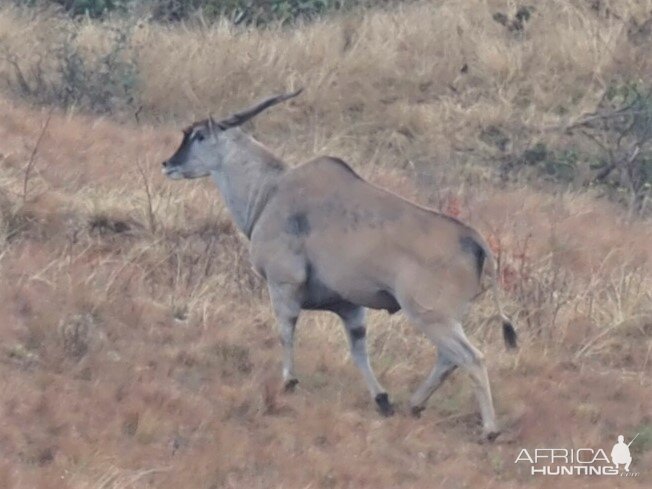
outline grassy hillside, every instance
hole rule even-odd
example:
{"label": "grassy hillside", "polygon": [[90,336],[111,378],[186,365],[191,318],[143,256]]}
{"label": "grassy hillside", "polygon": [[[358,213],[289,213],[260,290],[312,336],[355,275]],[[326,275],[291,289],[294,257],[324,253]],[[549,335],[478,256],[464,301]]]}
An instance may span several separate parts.
{"label": "grassy hillside", "polygon": [[[508,2],[448,0],[329,18],[294,28],[242,29],[227,24],[166,26],[137,20],[75,21],[44,11],[0,8],[0,385],[0,487],[33,488],[502,487],[650,487],[652,460],[652,391],[650,384],[652,341],[652,222],[631,212],[618,186],[588,185],[596,171],[589,166],[603,151],[582,134],[563,130],[599,107],[609,89],[645,85],[652,77],[652,1],[551,1],[537,7],[519,29],[515,25],[518,6]],[[437,392],[419,421],[407,414],[407,398],[435,361],[434,350],[401,315],[371,314],[369,328],[371,363],[399,406],[395,418],[380,419],[348,354],[342,326],[328,313],[305,313],[299,323],[297,353],[298,392],[288,396],[280,390],[280,348],[264,285],[249,269],[246,240],[236,231],[211,182],[169,182],[160,173],[160,162],[175,150],[183,126],[210,113],[223,116],[263,96],[301,86],[307,88],[302,96],[259,117],[247,128],[293,166],[321,153],[343,157],[368,180],[465,221],[482,231],[500,259],[504,301],[520,332],[521,350],[506,354],[489,297],[481,297],[470,311],[465,329],[487,357],[503,437],[494,445],[478,444],[479,421],[469,379],[457,373]],[[589,446],[609,450],[619,433],[629,439],[640,432],[632,447],[637,478],[535,478],[514,461],[521,448]],[[571,149],[580,155],[571,175],[555,170]],[[525,155],[544,144],[546,157],[530,165]]]}
{"label": "grassy hillside", "polygon": [[[308,89],[289,120],[286,114],[270,115],[259,127],[270,138],[283,134],[280,124],[293,129],[293,144],[305,152],[340,151],[357,160],[415,170],[440,180],[467,166],[482,163],[498,168],[503,179],[530,176],[579,188],[595,185],[599,192],[638,209],[648,210],[652,183],[652,94],[649,82],[652,66],[649,54],[650,1],[554,1],[532,7],[500,2],[447,1],[399,4],[392,9],[338,15],[302,27],[255,30],[235,26],[227,19],[216,24],[160,25],[137,18],[119,19],[103,23],[53,16],[50,11],[3,9],[0,45],[0,81],[7,93],[36,102],[143,120],[184,123],[211,113],[221,114],[275,91],[303,85]],[[584,125],[585,114],[611,112],[628,106],[640,117],[595,119]],[[631,165],[626,164],[637,146],[642,147]],[[612,165],[617,171],[600,174]]]}

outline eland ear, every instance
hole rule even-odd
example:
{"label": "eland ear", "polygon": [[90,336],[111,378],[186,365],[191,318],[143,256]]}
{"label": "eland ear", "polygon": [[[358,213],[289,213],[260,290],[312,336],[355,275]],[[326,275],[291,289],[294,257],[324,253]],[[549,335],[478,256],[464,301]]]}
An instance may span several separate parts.
{"label": "eland ear", "polygon": [[208,119],[206,119],[208,127],[208,132],[213,136],[219,131],[223,130],[223,129],[219,122],[214,119],[212,115],[208,115]]}

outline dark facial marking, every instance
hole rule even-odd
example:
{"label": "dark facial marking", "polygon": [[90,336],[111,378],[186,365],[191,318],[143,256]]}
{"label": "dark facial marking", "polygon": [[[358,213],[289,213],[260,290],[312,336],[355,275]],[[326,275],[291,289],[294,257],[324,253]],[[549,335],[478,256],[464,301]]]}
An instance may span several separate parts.
{"label": "dark facial marking", "polygon": [[471,255],[475,258],[476,262],[476,266],[478,277],[480,277],[482,273],[485,257],[485,250],[472,238],[467,236],[460,239],[460,244],[462,251]]}
{"label": "dark facial marking", "polygon": [[171,167],[182,165],[186,161],[190,146],[191,140],[190,142],[191,129],[185,129],[183,132],[184,135],[181,144],[171,158],[167,161],[167,165]]}
{"label": "dark facial marking", "polygon": [[287,223],[286,227],[286,231],[290,234],[296,236],[306,236],[310,234],[311,229],[310,224],[307,217],[304,213],[296,213],[289,217]]}
{"label": "dark facial marking", "polygon": [[366,328],[363,326],[359,326],[361,327],[352,328],[350,331],[351,338],[355,341],[365,338],[366,334]]}

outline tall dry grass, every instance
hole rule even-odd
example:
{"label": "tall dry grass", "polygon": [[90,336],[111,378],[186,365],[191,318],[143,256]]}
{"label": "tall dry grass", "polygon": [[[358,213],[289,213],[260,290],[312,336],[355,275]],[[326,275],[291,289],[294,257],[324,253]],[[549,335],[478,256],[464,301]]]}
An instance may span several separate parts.
{"label": "tall dry grass", "polygon": [[[548,2],[537,7],[524,32],[512,32],[490,18],[497,11],[514,13],[511,3],[450,1],[322,21],[293,30],[246,31],[223,25],[187,28],[143,24],[133,30],[132,47],[140,77],[141,124],[126,111],[103,117],[56,111],[35,156],[24,200],[25,169],[49,109],[30,108],[6,96],[0,102],[0,391],[0,487],[32,488],[251,487],[547,487],[548,481],[534,478],[513,463],[521,447],[606,447],[619,434],[644,433],[633,447],[639,478],[615,482],[622,487],[648,487],[650,461],[650,363],[652,224],[644,219],[628,220],[625,210],[590,191],[578,192],[497,179],[493,170],[505,151],[483,141],[481,134],[488,126],[504,127],[511,137],[507,150],[516,152],[538,137],[563,145],[564,134],[545,130],[592,109],[603,88],[618,78],[650,77],[649,43],[636,40],[632,25],[642,25],[652,7],[649,2],[576,2]],[[434,350],[401,315],[371,314],[369,332],[373,366],[399,405],[399,415],[387,421],[377,417],[347,352],[344,334],[335,317],[314,312],[301,317],[297,350],[299,389],[293,397],[279,393],[279,345],[264,286],[248,267],[247,250],[210,182],[168,182],[158,171],[159,162],[176,148],[179,125],[209,112],[226,113],[268,93],[301,85],[308,87],[302,97],[255,120],[254,133],[293,165],[321,152],[340,155],[369,180],[470,223],[485,233],[500,260],[503,299],[519,328],[522,345],[517,355],[504,354],[490,298],[483,296],[471,310],[465,328],[487,356],[500,420],[512,442],[489,447],[476,444],[477,410],[468,378],[454,376],[433,398],[421,421],[412,420],[404,409],[409,395],[433,364]],[[60,18],[4,8],[0,12],[0,39],[28,74],[39,53],[70,27],[78,33],[73,41],[102,51],[105,27],[87,21],[73,26]],[[595,487],[614,487],[612,479],[590,479]],[[586,480],[568,479],[556,487],[576,487]],[[55,77],[43,59],[43,76]],[[13,76],[12,67],[2,63],[1,72]],[[15,83],[3,86],[14,97]]]}
{"label": "tall dry grass", "polygon": [[[37,70],[47,86],[56,77],[50,47],[65,44],[82,55],[97,57],[113,49],[116,29],[128,34],[125,59],[135,65],[138,81],[133,110],[139,108],[152,119],[182,123],[211,114],[225,114],[250,103],[253,99],[296,86],[308,88],[292,112],[274,113],[256,123],[278,145],[282,144],[285,127],[293,131],[294,142],[307,152],[344,152],[357,160],[403,167],[427,168],[495,160],[502,151],[481,141],[482,132],[494,126],[509,135],[508,150],[517,154],[541,139],[554,146],[563,144],[565,135],[547,129],[562,125],[594,109],[605,89],[617,82],[650,79],[652,73],[647,32],[652,5],[650,1],[617,0],[604,2],[554,0],[537,5],[522,31],[512,31],[491,18],[497,13],[513,16],[518,6],[512,2],[450,0],[443,2],[423,2],[346,17],[337,16],[294,29],[273,28],[261,31],[234,27],[225,22],[207,26],[163,26],[136,20],[103,25],[91,21],[72,24],[68,19],[4,8],[0,17],[0,45],[28,78]],[[16,86],[14,66],[0,59],[0,72],[11,81],[4,86]]]}

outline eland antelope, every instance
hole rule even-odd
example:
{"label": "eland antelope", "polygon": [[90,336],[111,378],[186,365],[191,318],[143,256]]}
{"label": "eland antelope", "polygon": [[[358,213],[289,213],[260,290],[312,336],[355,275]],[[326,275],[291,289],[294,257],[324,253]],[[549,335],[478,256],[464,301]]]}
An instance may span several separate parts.
{"label": "eland antelope", "polygon": [[250,255],[254,269],[266,279],[283,349],[283,380],[288,391],[296,385],[293,357],[293,338],[300,310],[326,310],[337,314],[342,320],[348,336],[352,357],[381,413],[390,416],[394,411],[387,394],[370,367],[366,345],[365,308],[386,310],[391,314],[401,310],[438,349],[437,361],[432,371],[412,396],[410,402],[412,413],[418,416],[431,395],[458,366],[467,371],[473,382],[482,417],[484,435],[491,440],[498,434],[487,371],[482,353],[469,342],[460,322],[467,306],[482,291],[481,280],[484,271],[490,277],[498,313],[503,323],[503,336],[508,347],[516,347],[516,333],[509,320],[503,313],[498,299],[496,262],[483,238],[473,229],[455,219],[415,204],[365,181],[345,162],[337,158],[324,156],[292,168],[238,127],[267,108],[298,95],[302,90],[293,93],[271,97],[250,108],[221,120],[208,119],[195,123],[184,130],[180,147],[163,165],[164,174],[171,179],[190,179],[210,176],[216,184],[237,226],[250,241]]}

